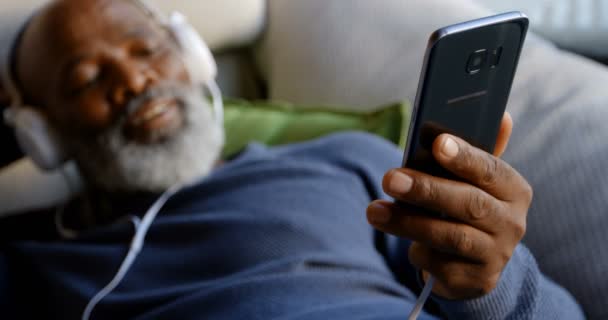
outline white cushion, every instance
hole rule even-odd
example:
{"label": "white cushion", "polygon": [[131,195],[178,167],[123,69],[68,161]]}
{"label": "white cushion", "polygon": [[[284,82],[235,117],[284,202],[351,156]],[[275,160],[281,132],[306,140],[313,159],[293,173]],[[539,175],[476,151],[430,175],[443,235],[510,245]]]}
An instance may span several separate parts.
{"label": "white cushion", "polygon": [[28,159],[24,158],[11,164],[11,165],[0,169],[0,218],[27,212],[49,208],[66,201],[82,190],[83,184],[75,164],[72,162],[66,164],[60,171],[48,172],[43,171],[36,167],[34,163]]}
{"label": "white cushion", "polygon": [[602,0],[537,0],[533,1],[527,0],[476,0],[495,11],[520,10],[526,13],[530,18],[532,28],[538,33],[550,39],[561,46],[582,53],[604,58],[608,58],[608,1]]}
{"label": "white cushion", "polygon": [[363,111],[407,98],[413,101],[427,40],[431,32],[444,25],[482,16],[487,12],[470,1],[405,0],[361,0],[339,1],[315,0],[298,1],[268,0],[268,27],[258,53],[258,59],[264,76],[268,82],[270,98],[289,101],[303,105],[344,105],[354,109]]}
{"label": "white cushion", "polygon": [[187,16],[189,21],[199,32],[212,50],[220,50],[228,48],[240,47],[252,44],[260,35],[264,26],[266,5],[266,0],[173,0],[169,1],[165,0],[154,0],[150,1],[167,13],[173,10],[179,11]]}

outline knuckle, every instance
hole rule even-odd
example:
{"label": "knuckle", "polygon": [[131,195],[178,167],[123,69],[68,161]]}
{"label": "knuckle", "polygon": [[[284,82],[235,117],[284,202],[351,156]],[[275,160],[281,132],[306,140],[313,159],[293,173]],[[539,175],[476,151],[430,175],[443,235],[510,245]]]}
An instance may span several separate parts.
{"label": "knuckle", "polygon": [[503,220],[504,222],[504,228],[502,229],[513,235],[518,241],[522,239],[527,231],[527,211],[522,212],[512,212],[508,215],[508,218]]}
{"label": "knuckle", "polygon": [[498,184],[500,177],[500,169],[499,171],[500,164],[499,160],[495,157],[487,153],[484,160],[483,170],[480,178],[480,182],[485,186],[494,186]]}
{"label": "knuckle", "polygon": [[421,201],[428,202],[433,202],[439,200],[439,192],[438,188],[435,183],[425,178],[416,179],[414,186],[415,194],[419,197]]}
{"label": "knuckle", "polygon": [[466,216],[469,220],[474,221],[482,220],[496,211],[495,207],[484,195],[479,192],[475,192],[465,201],[464,212]]}
{"label": "knuckle", "polygon": [[473,153],[468,145],[463,145],[462,148],[461,152],[459,152],[458,159],[459,160],[455,162],[456,168],[457,170],[462,171],[467,171],[477,166],[476,165],[477,159],[475,158]]}
{"label": "knuckle", "polygon": [[471,236],[467,232],[461,231],[454,231],[450,236],[450,241],[452,245],[456,252],[465,253],[471,253],[474,248],[474,242]]}
{"label": "knuckle", "polygon": [[525,220],[526,219],[520,219],[521,221],[516,222],[513,226],[513,232],[517,239],[520,240],[523,238],[527,230],[527,224]]}
{"label": "knuckle", "polygon": [[523,192],[523,197],[526,202],[527,205],[530,205],[533,199],[534,193],[534,191],[531,185],[526,181],[524,184],[522,194]]}

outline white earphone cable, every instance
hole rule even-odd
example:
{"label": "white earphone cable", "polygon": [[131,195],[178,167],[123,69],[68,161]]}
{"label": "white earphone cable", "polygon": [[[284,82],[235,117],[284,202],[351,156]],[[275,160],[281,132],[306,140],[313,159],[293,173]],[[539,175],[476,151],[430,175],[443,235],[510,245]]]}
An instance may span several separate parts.
{"label": "white earphone cable", "polygon": [[206,85],[212,97],[213,103],[214,114],[216,121],[219,125],[223,127],[224,123],[224,109],[222,96],[221,91],[219,87],[215,81],[211,81]]}
{"label": "white earphone cable", "polygon": [[434,277],[430,275],[421,293],[418,298],[414,307],[410,313],[408,317],[408,320],[416,320],[421,312],[426,301],[430,295],[434,282]]}
{"label": "white earphone cable", "polygon": [[154,203],[147,211],[141,220],[137,217],[133,217],[131,221],[133,222],[135,229],[135,234],[132,239],[129,250],[118,271],[112,280],[89,301],[82,315],[82,319],[87,320],[89,319],[93,310],[98,303],[116,288],[125,276],[137,257],[143,246],[146,235],[152,223],[161,209],[170,198],[182,188],[182,184],[178,184],[165,191]]}

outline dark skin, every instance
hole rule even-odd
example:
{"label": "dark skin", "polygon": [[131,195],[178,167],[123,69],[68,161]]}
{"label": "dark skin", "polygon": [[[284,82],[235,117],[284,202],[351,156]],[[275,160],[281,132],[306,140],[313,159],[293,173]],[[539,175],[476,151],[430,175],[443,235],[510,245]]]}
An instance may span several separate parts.
{"label": "dark skin", "polygon": [[489,293],[497,286],[501,273],[511,257],[515,248],[523,237],[526,229],[526,217],[533,196],[532,188],[518,172],[498,157],[504,152],[512,129],[512,119],[507,113],[503,119],[494,156],[476,148],[459,138],[443,133],[434,141],[432,153],[439,164],[466,182],[454,181],[431,176],[411,169],[393,169],[384,176],[383,187],[386,193],[403,202],[445,214],[447,219],[425,215],[410,208],[405,208],[389,201],[379,200],[372,202],[367,210],[368,221],[381,231],[414,240],[409,252],[410,262],[423,271],[423,276],[426,280],[430,274],[437,278],[432,291],[439,296],[455,300],[475,298]]}
{"label": "dark skin", "polygon": [[[16,50],[17,57],[16,78],[26,102],[37,107],[53,126],[66,134],[84,136],[93,139],[122,118],[128,118],[126,107],[131,99],[163,82],[190,85],[190,80],[181,56],[180,49],[168,33],[138,7],[129,1],[97,0],[61,0],[52,2],[30,21]],[[125,135],[135,143],[144,144],[153,144],[173,134],[182,126],[184,114],[179,108],[136,126],[127,121],[124,127]],[[92,208],[96,211],[82,210],[83,216],[74,217],[75,225],[88,226],[113,220],[111,213],[115,211],[100,205],[102,199],[119,206],[133,195],[109,194],[90,186],[83,206]],[[163,103],[162,98],[148,104]],[[91,207],[88,202],[98,204]]]}
{"label": "dark skin", "polygon": [[[451,219],[440,219],[409,211],[388,201],[375,201],[366,209],[370,223],[379,230],[415,240],[409,252],[412,263],[424,271],[424,275],[433,274],[437,279],[434,291],[437,295],[450,299],[463,299],[476,297],[490,292],[496,285],[501,273],[525,231],[526,214],[532,197],[532,190],[526,181],[512,168],[497,157],[506,149],[512,126],[511,118],[507,114],[502,123],[495,155],[490,155],[452,136],[457,148],[445,148],[448,135],[440,135],[434,143],[433,153],[441,165],[468,182],[451,181],[430,176],[408,169],[395,169],[388,172],[383,181],[384,190],[396,199],[447,214]],[[55,2],[39,14],[30,24],[18,52],[18,76],[28,101],[40,106],[42,111],[54,125],[76,134],[95,135],[111,125],[126,113],[125,107],[129,99],[140,94],[148,88],[162,81],[188,82],[186,70],[179,57],[179,50],[162,30],[136,7],[125,1],[99,0],[64,0]],[[147,138],[147,131],[170,128],[181,124],[180,113],[164,121],[152,122],[140,129],[133,139],[140,143],[155,143]]]}
{"label": "dark skin", "polygon": [[[162,82],[190,83],[180,55],[180,50],[168,33],[154,20],[150,19],[144,12],[129,1],[91,0],[60,0],[52,3],[29,23],[17,52],[17,76],[28,102],[41,107],[42,111],[56,127],[72,134],[85,134],[93,136],[107,128],[127,113],[126,107],[130,99]],[[180,110],[173,110],[153,120],[136,126],[131,118],[124,129],[134,141],[141,143],[155,143],[150,132],[161,131],[168,137],[182,125],[183,119]]]}

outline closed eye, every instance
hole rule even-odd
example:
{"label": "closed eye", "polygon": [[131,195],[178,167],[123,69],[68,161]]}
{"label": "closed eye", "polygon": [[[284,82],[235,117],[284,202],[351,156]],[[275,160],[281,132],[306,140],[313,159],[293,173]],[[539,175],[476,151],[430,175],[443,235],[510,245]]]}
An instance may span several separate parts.
{"label": "closed eye", "polygon": [[160,48],[158,47],[161,47],[153,43],[144,41],[136,41],[134,42],[133,42],[129,49],[129,52],[132,57],[137,57],[144,58],[152,56],[158,52]]}
{"label": "closed eye", "polygon": [[102,72],[101,68],[98,64],[91,62],[84,62],[79,64],[73,68],[68,81],[69,86],[71,95],[77,95],[88,89],[96,84],[101,76]]}

